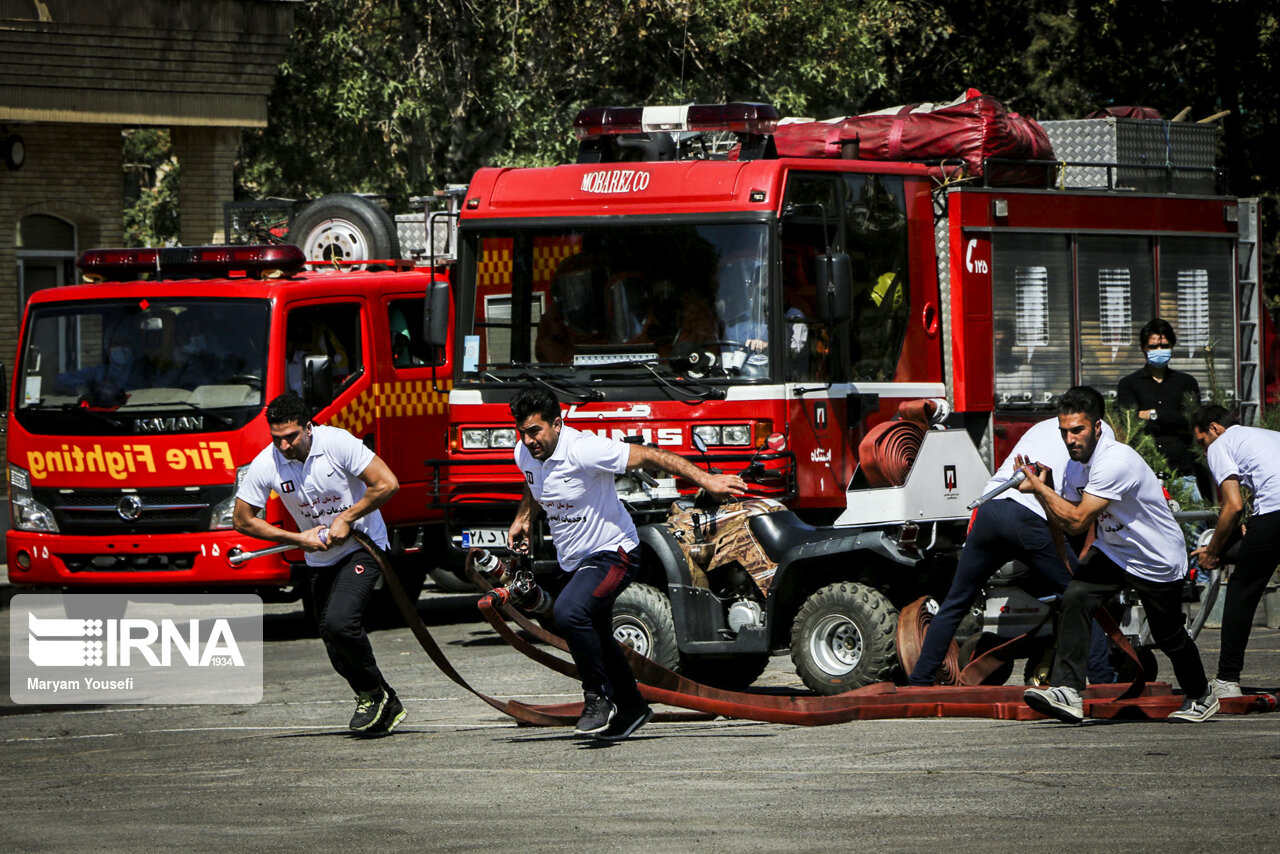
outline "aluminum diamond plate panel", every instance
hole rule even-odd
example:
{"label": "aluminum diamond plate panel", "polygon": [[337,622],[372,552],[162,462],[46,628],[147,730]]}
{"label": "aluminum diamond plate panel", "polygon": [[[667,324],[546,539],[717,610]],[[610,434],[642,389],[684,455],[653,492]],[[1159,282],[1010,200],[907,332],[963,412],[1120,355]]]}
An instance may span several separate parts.
{"label": "aluminum diamond plate panel", "polygon": [[[1041,123],[1049,137],[1056,156],[1063,161],[1106,164],[1123,164],[1114,169],[1115,185],[1147,192],[1166,192],[1210,194],[1215,192],[1216,147],[1218,130],[1216,126],[1184,122],[1113,118],[1051,121]],[[1065,168],[1064,185],[1071,188],[1108,187],[1108,169],[1102,167],[1069,166]]]}

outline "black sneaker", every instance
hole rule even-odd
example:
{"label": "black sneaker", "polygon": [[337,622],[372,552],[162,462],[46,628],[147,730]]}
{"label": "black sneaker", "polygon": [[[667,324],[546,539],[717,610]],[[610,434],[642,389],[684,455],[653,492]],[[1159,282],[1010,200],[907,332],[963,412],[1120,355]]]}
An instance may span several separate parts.
{"label": "black sneaker", "polygon": [[391,695],[387,700],[381,715],[363,734],[370,737],[389,735],[407,715],[406,711],[397,696]]}
{"label": "black sneaker", "polygon": [[350,730],[357,732],[364,732],[370,729],[379,719],[382,715],[388,699],[387,693],[380,688],[373,692],[362,692],[357,695],[357,706],[349,725]]}
{"label": "black sneaker", "polygon": [[575,735],[595,735],[604,731],[613,719],[617,711],[613,703],[605,697],[588,691],[585,695],[584,709],[575,729]]}
{"label": "black sneaker", "polygon": [[649,706],[643,705],[624,711],[620,711],[618,715],[606,729],[595,736],[599,740],[614,742],[626,739],[642,726],[652,719],[654,712]]}

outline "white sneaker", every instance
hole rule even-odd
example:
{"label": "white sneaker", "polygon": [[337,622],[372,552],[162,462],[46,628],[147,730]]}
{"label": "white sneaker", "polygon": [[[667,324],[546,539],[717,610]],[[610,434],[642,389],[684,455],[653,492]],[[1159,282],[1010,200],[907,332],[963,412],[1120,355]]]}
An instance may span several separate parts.
{"label": "white sneaker", "polygon": [[1216,678],[1212,678],[1209,683],[1210,690],[1217,698],[1238,697],[1243,696],[1241,688],[1238,682],[1223,680]]}
{"label": "white sneaker", "polygon": [[1212,717],[1219,709],[1219,700],[1210,686],[1201,698],[1197,699],[1186,697],[1181,707],[1169,715],[1167,719],[1172,721],[1203,722]]}
{"label": "white sneaker", "polygon": [[1085,716],[1082,700],[1077,690],[1067,686],[1042,689],[1028,689],[1023,696],[1025,702],[1033,709],[1049,716],[1068,723],[1080,723]]}

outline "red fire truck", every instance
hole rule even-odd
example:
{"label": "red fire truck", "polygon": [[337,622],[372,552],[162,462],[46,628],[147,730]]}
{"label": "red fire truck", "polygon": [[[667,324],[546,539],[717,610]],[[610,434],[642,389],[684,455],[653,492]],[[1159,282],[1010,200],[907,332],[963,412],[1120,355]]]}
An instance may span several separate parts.
{"label": "red fire truck", "polygon": [[[990,186],[948,171],[947,164],[861,159],[855,144],[826,157],[778,157],[773,137],[777,113],[762,104],[668,108],[599,108],[579,114],[579,162],[548,168],[482,168],[468,186],[459,221],[454,357],[448,452],[435,462],[434,493],[455,547],[502,546],[522,481],[510,458],[516,437],[506,405],[518,388],[533,384],[553,389],[566,406],[565,421],[576,428],[654,443],[706,465],[735,472],[753,463],[759,494],[781,499],[811,524],[830,523],[846,509],[846,491],[860,476],[856,449],[866,432],[912,398],[945,398],[953,409],[948,426],[966,429],[988,465],[1005,454],[1027,425],[1051,412],[1058,394],[1075,383],[1113,392],[1119,379],[1139,366],[1136,331],[1154,315],[1169,318],[1179,332],[1176,366],[1239,401],[1248,419],[1257,411],[1260,393],[1256,204],[1217,193],[1214,169],[1159,162],[1159,170],[1110,162],[1040,164],[1040,186]],[[623,495],[637,515],[660,516],[686,484],[660,480],[658,487],[627,483]],[[715,145],[727,133],[732,149]]]}
{"label": "red fire truck", "polygon": [[[437,537],[439,512],[428,510],[425,460],[443,452],[452,351],[424,343],[424,297],[434,286],[447,302],[445,279],[428,268],[330,272],[307,271],[301,249],[288,245],[85,251],[77,263],[88,279],[100,282],[38,291],[26,307],[11,398],[7,449],[11,525],[6,544],[9,577],[15,585],[97,590],[248,588],[279,597],[291,588],[299,551],[232,564],[229,555],[269,544],[246,539],[231,528],[235,489],[249,462],[270,442],[264,403],[289,389],[298,392],[313,407],[316,422],[347,428],[384,458],[400,479],[401,490],[383,510],[397,555],[413,555]],[[421,586],[425,563],[409,557],[399,565],[406,582]],[[264,510],[269,521],[284,525],[287,514],[277,499]]]}

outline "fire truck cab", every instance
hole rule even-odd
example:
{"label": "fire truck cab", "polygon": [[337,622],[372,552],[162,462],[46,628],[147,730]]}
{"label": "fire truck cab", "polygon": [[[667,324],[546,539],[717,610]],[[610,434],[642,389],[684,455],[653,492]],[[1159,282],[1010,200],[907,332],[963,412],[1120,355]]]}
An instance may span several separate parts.
{"label": "fire truck cab", "polygon": [[[435,502],[445,511],[452,547],[501,547],[523,482],[511,459],[516,436],[506,406],[517,389],[533,384],[553,389],[566,406],[565,422],[580,429],[657,444],[723,471],[752,467],[758,494],[781,500],[810,524],[830,524],[847,509],[847,491],[862,486],[857,447],[868,430],[914,398],[945,398],[953,411],[946,425],[967,431],[988,467],[1005,454],[1029,424],[1050,414],[1061,391],[1085,383],[1113,395],[1118,379],[1140,366],[1135,334],[1153,316],[1167,317],[1178,329],[1177,367],[1241,403],[1247,419],[1256,414],[1260,391],[1255,203],[1218,194],[1211,169],[1184,188],[1125,184],[1114,164],[1039,166],[1048,180],[1036,186],[989,186],[940,164],[833,157],[778,157],[772,137],[778,114],[765,104],[586,109],[578,116],[579,162],[548,168],[482,168],[467,189],[459,220],[454,363],[448,454],[436,461]],[[661,517],[686,484],[660,479],[658,488],[627,482],[622,497],[642,520]],[[946,484],[964,493],[976,484]]]}
{"label": "fire truck cab", "polygon": [[[11,397],[7,452],[11,526],[5,546],[11,583],[78,591],[241,588],[277,597],[290,595],[301,551],[230,564],[228,556],[271,544],[244,538],[231,527],[235,490],[249,463],[271,441],[263,412],[267,401],[288,390],[301,394],[315,413],[313,421],[349,429],[385,460],[400,480],[400,492],[381,510],[389,528],[401,575],[417,592],[426,569],[418,553],[437,535],[440,512],[428,510],[425,460],[443,452],[452,351],[424,341],[424,294],[441,278],[426,269],[308,272],[302,251],[291,245],[87,251],[77,265],[93,283],[39,291],[26,306]],[[275,498],[264,511],[273,524],[293,524]]]}

